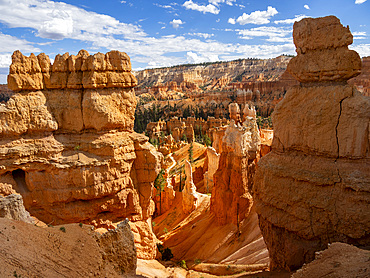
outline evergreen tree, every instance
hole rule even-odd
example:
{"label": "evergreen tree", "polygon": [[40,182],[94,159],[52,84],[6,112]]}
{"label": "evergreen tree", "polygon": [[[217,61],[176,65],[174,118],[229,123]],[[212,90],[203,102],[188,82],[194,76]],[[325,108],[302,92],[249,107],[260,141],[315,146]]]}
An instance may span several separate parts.
{"label": "evergreen tree", "polygon": [[211,140],[206,133],[203,138],[204,138],[204,142],[206,146],[211,146],[212,144]]}
{"label": "evergreen tree", "polygon": [[191,164],[194,162],[193,155],[193,142],[191,142],[188,150],[189,160]]}
{"label": "evergreen tree", "polygon": [[159,191],[160,201],[160,215],[161,213],[161,192],[163,191],[166,184],[166,181],[164,177],[164,169],[162,169],[157,176],[154,182],[154,187]]}

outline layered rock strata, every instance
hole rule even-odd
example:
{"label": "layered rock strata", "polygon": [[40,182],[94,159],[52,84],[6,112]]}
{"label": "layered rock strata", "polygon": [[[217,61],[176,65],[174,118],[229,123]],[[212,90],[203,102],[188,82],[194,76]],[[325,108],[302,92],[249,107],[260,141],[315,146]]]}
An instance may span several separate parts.
{"label": "layered rock strata", "polygon": [[[137,82],[130,72],[131,68],[130,60],[127,54],[116,51],[91,55],[82,50],[77,56],[66,54],[57,56],[53,65],[47,55],[24,57],[18,50],[13,55],[8,78],[9,86],[16,93],[4,104],[0,104],[0,194],[5,195],[18,192],[23,196],[25,207],[34,216],[46,223],[59,224],[78,222],[88,223],[100,227],[113,227],[112,223],[127,218],[132,221],[142,221],[150,232],[152,227],[146,222],[154,212],[154,205],[151,199],[154,180],[159,171],[162,157],[148,141],[146,137],[133,132],[134,114],[136,103],[133,87]],[[149,257],[155,257],[155,246],[153,242]],[[140,245],[137,253],[141,254]]]}
{"label": "layered rock strata", "polygon": [[260,140],[259,133],[255,117],[246,116],[246,119],[241,126],[233,121],[233,119],[225,131],[219,134],[223,136],[221,140],[215,140],[214,143],[220,154],[218,168],[213,177],[214,184],[211,199],[211,210],[215,215],[217,220],[220,225],[224,225],[231,222],[236,225],[248,215],[253,205],[253,201],[250,190],[253,181],[253,177],[255,170],[255,161],[258,157],[260,144]]}
{"label": "layered rock strata", "polygon": [[352,42],[352,36],[348,28],[343,27],[337,18],[331,16],[317,19],[308,18],[295,23],[293,34],[298,56],[289,61],[288,70],[302,83],[288,91],[285,97],[278,105],[273,114],[274,136],[271,152],[259,161],[254,186],[254,196],[261,230],[270,254],[272,269],[281,268],[293,270],[314,259],[315,252],[326,248],[328,243],[338,241],[361,246],[370,246],[370,213],[369,215],[370,191],[369,135],[370,99],[362,95],[353,87],[347,84],[346,80],[360,73],[361,60],[357,53],[348,49],[348,45]]}

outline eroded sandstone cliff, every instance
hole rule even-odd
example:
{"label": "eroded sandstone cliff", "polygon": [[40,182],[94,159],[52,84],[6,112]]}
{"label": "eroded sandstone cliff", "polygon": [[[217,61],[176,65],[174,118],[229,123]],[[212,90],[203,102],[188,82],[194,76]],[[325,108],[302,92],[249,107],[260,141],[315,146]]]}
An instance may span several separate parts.
{"label": "eroded sandstone cliff", "polygon": [[361,60],[357,53],[348,49],[348,45],[352,43],[352,36],[348,28],[343,27],[337,17],[331,16],[316,19],[308,18],[295,23],[293,35],[298,55],[288,63],[288,71],[302,83],[290,89],[283,100],[279,103],[272,117],[274,128],[274,138],[271,152],[260,160],[255,178],[254,195],[261,230],[270,254],[271,268],[295,269],[314,259],[315,252],[326,248],[328,243],[338,241],[361,246],[370,246],[369,232],[370,228],[369,199],[370,188],[369,137],[370,99],[362,95],[352,86],[347,84],[345,80],[360,74]]}
{"label": "eroded sandstone cliff", "polygon": [[[54,225],[77,222],[92,224],[98,227],[113,227],[112,223],[126,219],[145,227],[135,239],[138,247],[138,257],[153,258],[156,250],[154,240],[141,244],[147,237],[155,238],[151,231],[151,226],[148,220],[154,212],[154,205],[151,199],[154,180],[159,171],[162,157],[148,141],[146,137],[133,132],[134,116],[136,101],[133,88],[137,83],[135,78],[131,73],[131,63],[127,54],[116,51],[91,55],[81,49],[77,56],[66,54],[56,56],[54,63],[50,63],[49,57],[43,54],[25,57],[18,51],[14,52],[8,78],[8,87],[16,92],[5,104],[0,104],[0,194],[20,193],[23,197],[26,209],[34,216],[43,221]],[[146,234],[141,234],[144,229]]]}

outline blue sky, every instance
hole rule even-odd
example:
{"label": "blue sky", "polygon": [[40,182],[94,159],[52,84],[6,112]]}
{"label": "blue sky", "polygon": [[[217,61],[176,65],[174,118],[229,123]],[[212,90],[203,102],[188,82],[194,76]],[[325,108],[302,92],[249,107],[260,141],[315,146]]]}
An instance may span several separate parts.
{"label": "blue sky", "polygon": [[86,49],[91,54],[98,52],[105,52],[115,49],[128,53],[131,58],[133,69],[137,70],[146,68],[168,66],[186,63],[194,63],[252,57],[263,58],[271,58],[284,54],[295,54],[291,33],[294,21],[304,17],[319,17],[329,15],[336,15],[345,26],[349,25],[354,37],[354,44],[350,47],[359,52],[361,56],[370,56],[370,0],[241,0],[183,0],[179,1],[109,0],[104,1],[92,0],[67,0],[63,1],[39,0],[0,0],[0,84],[5,83],[12,52],[18,49],[24,54],[45,52],[52,59],[59,53],[77,54],[80,49]]}

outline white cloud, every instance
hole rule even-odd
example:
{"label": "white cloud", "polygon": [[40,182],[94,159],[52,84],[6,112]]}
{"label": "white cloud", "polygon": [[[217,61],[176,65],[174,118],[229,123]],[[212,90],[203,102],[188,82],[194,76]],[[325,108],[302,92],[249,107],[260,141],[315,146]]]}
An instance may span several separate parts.
{"label": "white cloud", "polygon": [[275,24],[292,24],[297,21],[299,21],[304,18],[305,18],[309,17],[305,15],[296,15],[295,18],[291,19],[279,20],[274,21]]}
{"label": "white cloud", "polygon": [[355,36],[366,36],[366,32],[352,32],[352,35]]}
{"label": "white cloud", "polygon": [[367,39],[365,38],[367,37],[356,37],[356,36],[352,38],[355,40]]}
{"label": "white cloud", "polygon": [[107,36],[116,35],[120,35],[126,38],[132,38],[146,35],[137,25],[123,23],[110,16],[84,10],[75,6],[61,2],[54,2],[46,0],[31,0],[15,1],[6,0],[0,2],[0,10],[1,16],[0,21],[12,28],[22,27],[35,29],[37,31],[36,35],[43,38],[52,39],[57,39],[68,38],[86,41],[94,41],[98,39],[102,39]]}
{"label": "white cloud", "polygon": [[210,54],[206,54],[200,55],[194,52],[190,52],[192,51],[186,53],[187,58],[187,62],[190,63],[194,64],[195,63],[212,62],[218,61],[219,59],[218,55]]}
{"label": "white cloud", "polygon": [[353,39],[357,40],[366,39],[366,32],[352,32],[353,38]]}
{"label": "white cloud", "polygon": [[233,25],[237,23],[236,22],[234,18],[229,18],[228,21],[228,23],[233,24]]}
{"label": "white cloud", "polygon": [[367,1],[368,0],[356,0],[355,3],[356,4],[361,4]]}
{"label": "white cloud", "polygon": [[356,51],[361,57],[370,56],[370,44],[360,44],[358,45],[349,45],[349,48]]}
{"label": "white cloud", "polygon": [[[34,29],[36,35],[57,38],[63,37],[81,41],[87,44],[87,49],[103,52],[107,50],[115,49],[126,52],[130,55],[132,63],[144,67],[151,62],[153,66],[169,66],[188,62],[189,58],[188,52],[194,53],[198,56],[189,55],[195,59],[210,61],[220,58],[230,60],[230,57],[248,57],[271,58],[283,54],[294,54],[295,46],[291,43],[275,45],[270,44],[256,45],[249,45],[226,43],[210,40],[199,39],[173,35],[162,37],[155,37],[149,36],[137,25],[123,23],[112,17],[84,10],[75,6],[60,2],[54,2],[46,0],[34,0],[10,1],[0,0],[0,21],[11,28],[20,27]],[[23,52],[40,52],[41,50],[24,40],[0,33],[0,55],[10,55],[15,49],[19,49]],[[51,27],[47,29],[45,23],[53,20],[53,12],[55,11],[65,11],[66,14],[55,13],[58,19],[72,21],[72,33],[70,27],[62,28]],[[9,62],[9,56],[2,59],[4,65]],[[267,35],[267,39],[274,38]],[[51,42],[47,38],[45,42]]]}
{"label": "white cloud", "polygon": [[275,8],[274,8],[270,6],[269,5],[266,11],[258,11],[260,10],[255,11],[250,14],[243,13],[243,15],[239,16],[236,20],[233,18],[229,18],[228,22],[232,24],[235,24],[235,22],[239,23],[240,25],[251,24],[255,24],[259,25],[263,24],[267,24],[271,21],[269,19],[273,16],[279,13],[278,12]]}
{"label": "white cloud", "polygon": [[208,39],[214,36],[214,34],[204,33],[188,33],[188,35],[192,36],[196,36],[201,37],[205,39]]}
{"label": "white cloud", "polygon": [[305,9],[310,10],[310,8],[306,3],[304,6]]}
{"label": "white cloud", "polygon": [[176,29],[180,27],[180,25],[184,24],[184,22],[180,19],[173,19],[170,23],[173,27],[174,28]]}
{"label": "white cloud", "polygon": [[271,27],[263,26],[255,28],[249,29],[238,30],[238,35],[239,33],[241,39],[251,39],[255,37],[269,37],[265,40],[271,42],[280,42],[278,43],[284,42],[284,43],[288,42],[292,42],[292,29],[287,27],[279,27],[269,26]]}
{"label": "white cloud", "polygon": [[225,3],[230,6],[233,6],[233,2],[236,2],[236,0],[209,0],[208,2],[211,4],[216,5],[218,6],[219,4],[224,3]]}
{"label": "white cloud", "polygon": [[218,7],[212,4],[204,5],[199,5],[195,3],[191,0],[187,0],[189,1],[184,2],[183,6],[187,9],[189,10],[193,10],[201,12],[205,14],[206,13],[218,14],[220,11]]}
{"label": "white cloud", "polygon": [[23,39],[20,39],[6,34],[0,33],[0,84],[7,84],[7,76],[10,64],[11,64],[11,55],[15,50],[19,50],[24,53],[37,52],[41,51],[39,48],[35,47],[29,42]]}
{"label": "white cloud", "polygon": [[11,62],[11,54],[0,54],[0,68],[8,68],[10,66]]}
{"label": "white cloud", "polygon": [[1,53],[13,53],[15,49],[16,50],[21,50],[19,51],[28,53],[32,52],[37,52],[41,51],[39,48],[35,47],[29,42],[23,39],[20,39],[6,34],[0,33],[0,49]]}

